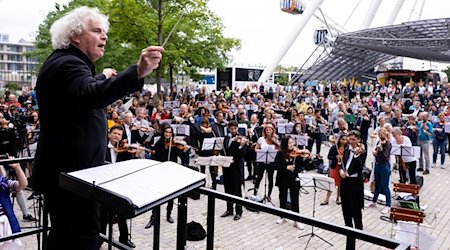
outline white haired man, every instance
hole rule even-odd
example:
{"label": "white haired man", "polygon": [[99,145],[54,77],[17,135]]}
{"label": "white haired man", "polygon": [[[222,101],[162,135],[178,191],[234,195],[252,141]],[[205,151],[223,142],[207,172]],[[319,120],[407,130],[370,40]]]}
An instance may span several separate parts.
{"label": "white haired man", "polygon": [[[35,169],[33,176],[36,182],[35,188],[44,194],[46,206],[50,214],[51,228],[46,249],[97,249],[100,229],[100,207],[98,203],[79,196],[58,186],[59,173],[79,170],[104,164],[107,147],[106,142],[107,132],[105,107],[129,93],[141,90],[143,86],[143,78],[159,66],[164,48],[157,46],[150,46],[142,50],[138,62],[120,73],[110,69],[104,70],[103,75],[95,75],[94,62],[104,56],[109,26],[108,19],[95,8],[80,7],[71,11],[54,23],[50,30],[54,50],[41,67],[36,84],[36,92],[39,103],[41,127],[39,140],[35,160]],[[59,106],[64,102],[66,112],[60,113]]]}

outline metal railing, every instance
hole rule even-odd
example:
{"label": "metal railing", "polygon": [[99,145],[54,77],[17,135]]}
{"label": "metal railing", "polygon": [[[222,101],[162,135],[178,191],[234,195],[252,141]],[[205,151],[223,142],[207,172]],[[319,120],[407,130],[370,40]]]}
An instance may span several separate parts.
{"label": "metal railing", "polygon": [[315,218],[301,215],[297,213],[279,208],[270,206],[239,197],[233,196],[228,194],[205,188],[201,188],[195,191],[208,196],[207,213],[207,250],[214,250],[214,224],[215,204],[215,200],[218,199],[234,203],[263,212],[289,219],[336,233],[384,247],[391,249],[402,250],[410,249],[410,245],[405,245],[397,241],[360,230],[332,223]]}

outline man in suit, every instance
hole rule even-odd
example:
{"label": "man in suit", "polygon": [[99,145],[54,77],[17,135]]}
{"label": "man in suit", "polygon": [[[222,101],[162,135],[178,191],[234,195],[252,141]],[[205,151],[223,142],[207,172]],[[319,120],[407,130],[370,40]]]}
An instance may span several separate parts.
{"label": "man in suit", "polygon": [[[238,123],[234,120],[229,122],[228,126],[231,133],[226,136],[224,140],[224,144],[226,156],[233,156],[233,161],[229,167],[223,167],[224,184],[225,192],[228,194],[234,195],[242,198],[242,185],[244,182],[244,155],[246,151],[247,138],[244,136],[238,136]],[[224,214],[221,215],[221,217],[225,217],[233,215],[233,203],[227,201],[227,209]],[[234,220],[238,220],[241,218],[243,210],[241,205],[236,205],[236,215],[234,216]]]}
{"label": "man in suit", "polygon": [[[343,163],[339,172],[342,178],[341,183],[341,190],[340,188],[342,203],[342,208],[345,224],[346,226],[353,227],[353,222],[355,228],[362,230],[363,229],[362,218],[362,209],[364,205],[364,200],[363,195],[364,189],[363,182],[362,171],[367,155],[364,146],[361,142],[361,136],[360,132],[356,130],[349,131],[348,138],[349,146],[344,150]],[[355,238],[351,237],[347,237],[346,249],[349,250],[355,249]]]}
{"label": "man in suit", "polygon": [[[107,117],[104,109],[110,104],[128,94],[142,89],[145,77],[158,68],[164,49],[158,46],[150,46],[142,50],[138,62],[119,73],[112,71],[105,73],[99,78],[95,77],[95,62],[104,56],[109,25],[108,18],[96,9],[83,6],[73,10],[54,22],[50,30],[52,43],[54,50],[41,67],[36,83],[36,92],[39,105],[41,128],[34,165],[33,177],[35,182],[35,190],[44,194],[45,203],[50,216],[51,226],[47,243],[47,249],[73,249],[96,250],[100,231],[100,206],[98,202],[75,194],[59,186],[59,174],[102,165],[105,160],[107,148]],[[65,113],[61,113],[60,106],[64,102]]]}
{"label": "man in suit", "polygon": [[[122,125],[116,125],[110,128],[108,136],[108,148],[106,154],[105,161],[108,163],[114,163],[128,160],[138,158],[140,158],[140,155],[144,152],[142,147],[130,150],[125,148],[124,146],[122,150],[119,146],[120,142],[124,133],[124,129]],[[119,230],[119,242],[131,248],[135,248],[135,244],[128,238],[128,233],[127,218],[121,214],[117,214],[117,219]],[[112,212],[102,207],[101,214],[101,233],[106,234],[106,230],[108,222],[108,215]],[[104,241],[100,240],[99,245],[101,245]]]}

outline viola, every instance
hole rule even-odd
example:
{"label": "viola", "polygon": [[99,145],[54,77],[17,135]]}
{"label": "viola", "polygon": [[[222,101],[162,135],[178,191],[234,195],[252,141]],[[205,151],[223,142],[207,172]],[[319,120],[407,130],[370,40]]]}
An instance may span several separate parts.
{"label": "viola", "polygon": [[120,142],[119,142],[117,146],[116,148],[115,146],[115,150],[118,154],[121,153],[132,153],[132,154],[136,153],[139,149],[143,149],[144,151],[148,153],[150,152],[149,149],[144,148],[139,146],[140,145],[129,144],[125,142],[125,140],[124,140]]}

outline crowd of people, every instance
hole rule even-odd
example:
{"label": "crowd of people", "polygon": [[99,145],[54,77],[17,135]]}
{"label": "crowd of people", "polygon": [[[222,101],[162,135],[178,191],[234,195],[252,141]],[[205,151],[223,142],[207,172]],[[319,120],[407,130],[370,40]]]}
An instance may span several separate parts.
{"label": "crowd of people", "polygon": [[[279,188],[279,207],[299,212],[299,196],[300,185],[297,176],[308,168],[313,158],[328,158],[329,176],[334,179],[337,190],[336,203],[342,207],[345,224],[362,230],[363,184],[362,168],[370,167],[375,188],[373,200],[366,207],[374,207],[382,189],[388,198],[382,213],[388,213],[391,204],[389,186],[392,168],[398,168],[402,183],[417,183],[416,176],[418,170],[425,175],[438,165],[445,169],[446,152],[450,154],[448,143],[450,136],[450,84],[437,82],[348,82],[320,82],[315,86],[300,84],[268,88],[261,84],[233,90],[229,88],[210,91],[204,87],[185,87],[155,96],[150,92],[143,90],[143,78],[158,67],[164,48],[151,46],[143,50],[137,63],[119,74],[113,69],[104,69],[101,74],[95,75],[94,62],[102,57],[107,38],[108,24],[107,17],[90,8],[82,7],[70,12],[54,24],[51,29],[54,51],[43,65],[39,74],[35,91],[20,97],[18,102],[11,93],[0,99],[2,129],[13,129],[15,112],[34,118],[26,128],[26,140],[37,147],[34,170],[28,172],[33,175],[36,189],[44,194],[52,225],[47,249],[96,249],[100,243],[98,232],[105,232],[106,223],[103,218],[108,214],[97,202],[83,198],[58,186],[59,172],[73,171],[134,158],[143,158],[177,162],[188,167],[195,165],[195,157],[221,155],[233,157],[230,167],[212,166],[199,166],[202,172],[209,170],[211,188],[216,189],[219,183],[223,184],[226,193],[242,197],[242,189],[245,181],[254,181],[254,195],[264,195],[270,202],[274,186]],[[416,146],[420,148],[420,156],[402,155],[394,157],[391,151],[396,146]],[[202,150],[205,138],[224,137],[222,150]],[[131,247],[136,246],[130,241],[125,219],[119,215],[120,242]],[[233,220],[240,220],[243,215],[242,206],[229,203],[222,217],[234,215]],[[257,160],[258,151],[277,151],[273,162]],[[174,201],[170,201],[167,207],[166,221],[173,223],[171,216]],[[324,144],[331,147],[326,157],[320,153]],[[347,248],[354,249],[355,239],[347,238]],[[374,150],[369,152],[368,138],[375,139]],[[321,206],[327,206],[332,193],[328,192]],[[67,213],[77,217],[67,224],[65,217]],[[366,161],[368,153],[374,156],[373,165]],[[82,30],[72,26],[80,21],[84,25]],[[268,189],[263,191],[260,186],[267,179]],[[294,222],[295,228],[304,229],[300,222]],[[67,112],[61,113],[59,105],[64,104]],[[153,226],[153,215],[146,227]],[[280,217],[276,222],[280,224],[286,221]],[[54,162],[58,162],[58,167],[52,167]]]}

